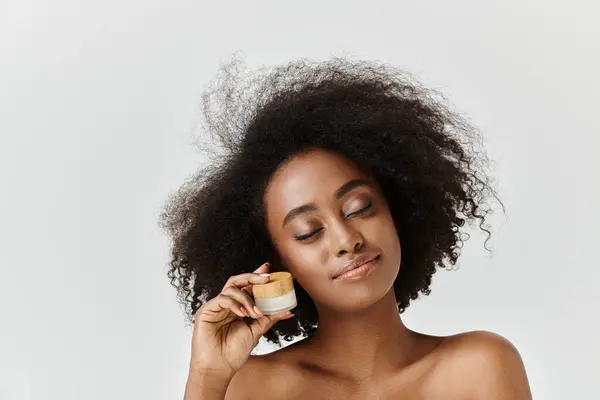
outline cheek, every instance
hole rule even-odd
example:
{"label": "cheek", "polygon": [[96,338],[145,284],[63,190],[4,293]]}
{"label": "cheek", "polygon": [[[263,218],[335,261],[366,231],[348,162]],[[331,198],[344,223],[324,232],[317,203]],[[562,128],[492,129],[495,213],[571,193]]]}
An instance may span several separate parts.
{"label": "cheek", "polygon": [[282,262],[284,268],[298,278],[311,277],[315,277],[324,272],[324,266],[326,261],[322,257],[323,251],[316,245],[305,246],[299,245],[293,245],[278,249]]}
{"label": "cheek", "polygon": [[392,219],[388,223],[380,225],[380,232],[385,236],[382,239],[386,244],[387,247],[395,248],[399,246],[399,238],[398,233]]}
{"label": "cheek", "polygon": [[316,300],[320,298],[319,293],[323,292],[328,287],[329,281],[329,272],[327,268],[327,253],[318,245],[313,244],[309,246],[294,246],[294,249],[289,249],[282,257],[284,267],[293,275],[295,280],[303,287],[310,296]]}
{"label": "cheek", "polygon": [[400,264],[401,250],[401,246],[398,234],[393,220],[390,214],[385,216],[385,217],[378,220],[375,225],[373,231],[375,236],[374,243],[379,246],[386,256],[389,261],[395,263]]}
{"label": "cheek", "polygon": [[312,245],[308,246],[299,246],[288,256],[286,265],[288,266],[288,269],[300,279],[305,280],[310,280],[319,279],[327,276],[327,272],[326,267],[327,263],[326,254],[318,245]]}
{"label": "cheek", "polygon": [[390,262],[398,268],[401,263],[401,244],[397,232],[393,229],[389,234],[387,238],[387,242],[386,246],[387,248],[383,251],[386,251]]}

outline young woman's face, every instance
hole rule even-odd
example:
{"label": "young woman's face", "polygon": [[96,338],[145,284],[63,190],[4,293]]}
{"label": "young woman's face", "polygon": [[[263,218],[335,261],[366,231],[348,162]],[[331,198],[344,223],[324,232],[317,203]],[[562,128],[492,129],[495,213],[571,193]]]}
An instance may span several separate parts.
{"label": "young woman's face", "polygon": [[[348,159],[336,153],[318,149],[288,159],[274,174],[264,194],[267,216],[267,227],[282,263],[319,306],[338,311],[356,310],[369,306],[385,295],[391,288],[400,268],[401,250],[398,235],[387,203],[377,183]],[[354,281],[334,279],[335,272],[352,260],[362,255],[379,256],[374,263],[370,275]]]}

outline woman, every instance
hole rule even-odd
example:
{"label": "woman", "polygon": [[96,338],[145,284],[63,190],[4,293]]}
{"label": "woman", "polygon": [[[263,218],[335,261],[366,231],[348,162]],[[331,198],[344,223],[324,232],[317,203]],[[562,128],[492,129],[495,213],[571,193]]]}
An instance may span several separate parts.
{"label": "woman", "polygon": [[[460,227],[475,220],[486,233],[487,199],[496,195],[483,171],[486,160],[475,130],[443,104],[441,95],[423,88],[405,74],[385,66],[334,59],[320,64],[303,60],[247,77],[243,86],[235,63],[226,67],[219,85],[205,95],[206,129],[214,134],[225,151],[171,198],[161,220],[174,241],[169,277],[195,321],[186,399],[504,399],[519,400],[532,398],[523,364],[517,350],[504,337],[479,330],[443,337],[414,332],[405,326],[400,315],[419,294],[427,294],[435,268],[455,265],[464,240]],[[292,312],[263,316],[255,306],[250,287],[270,280],[264,275],[274,271],[288,271],[293,275],[299,304]],[[262,335],[273,344],[302,335],[301,340],[265,356],[250,355]],[[336,278],[350,262],[355,267],[370,261],[369,274],[353,280]]]}

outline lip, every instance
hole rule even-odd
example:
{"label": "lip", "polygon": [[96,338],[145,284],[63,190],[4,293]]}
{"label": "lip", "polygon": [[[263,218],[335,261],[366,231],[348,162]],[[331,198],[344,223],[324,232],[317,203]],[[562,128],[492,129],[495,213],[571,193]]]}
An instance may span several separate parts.
{"label": "lip", "polygon": [[[334,280],[349,276],[360,275],[365,272],[369,272],[370,268],[360,268],[364,266],[367,267],[372,267],[377,262],[372,262],[377,260],[380,255],[379,253],[366,253],[358,256],[351,260],[343,266],[335,271],[331,278]],[[361,269],[361,271],[357,271],[352,274],[347,274],[351,271],[357,270]]]}
{"label": "lip", "polygon": [[351,282],[362,279],[370,275],[376,267],[377,263],[378,265],[379,258],[366,263],[341,275],[334,279],[336,281],[347,282]]}

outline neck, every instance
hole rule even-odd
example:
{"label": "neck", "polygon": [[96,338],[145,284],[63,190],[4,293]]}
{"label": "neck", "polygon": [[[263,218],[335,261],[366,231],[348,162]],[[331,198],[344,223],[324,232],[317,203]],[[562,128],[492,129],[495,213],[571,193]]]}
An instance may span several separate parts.
{"label": "neck", "polygon": [[375,377],[382,377],[395,372],[412,362],[419,357],[418,335],[407,328],[401,319],[397,307],[393,287],[383,298],[368,308],[355,312],[338,312],[321,307],[317,305],[319,320],[318,328],[306,343],[312,348],[311,353],[315,355],[315,363],[321,368],[334,374],[358,381],[366,380]]}

